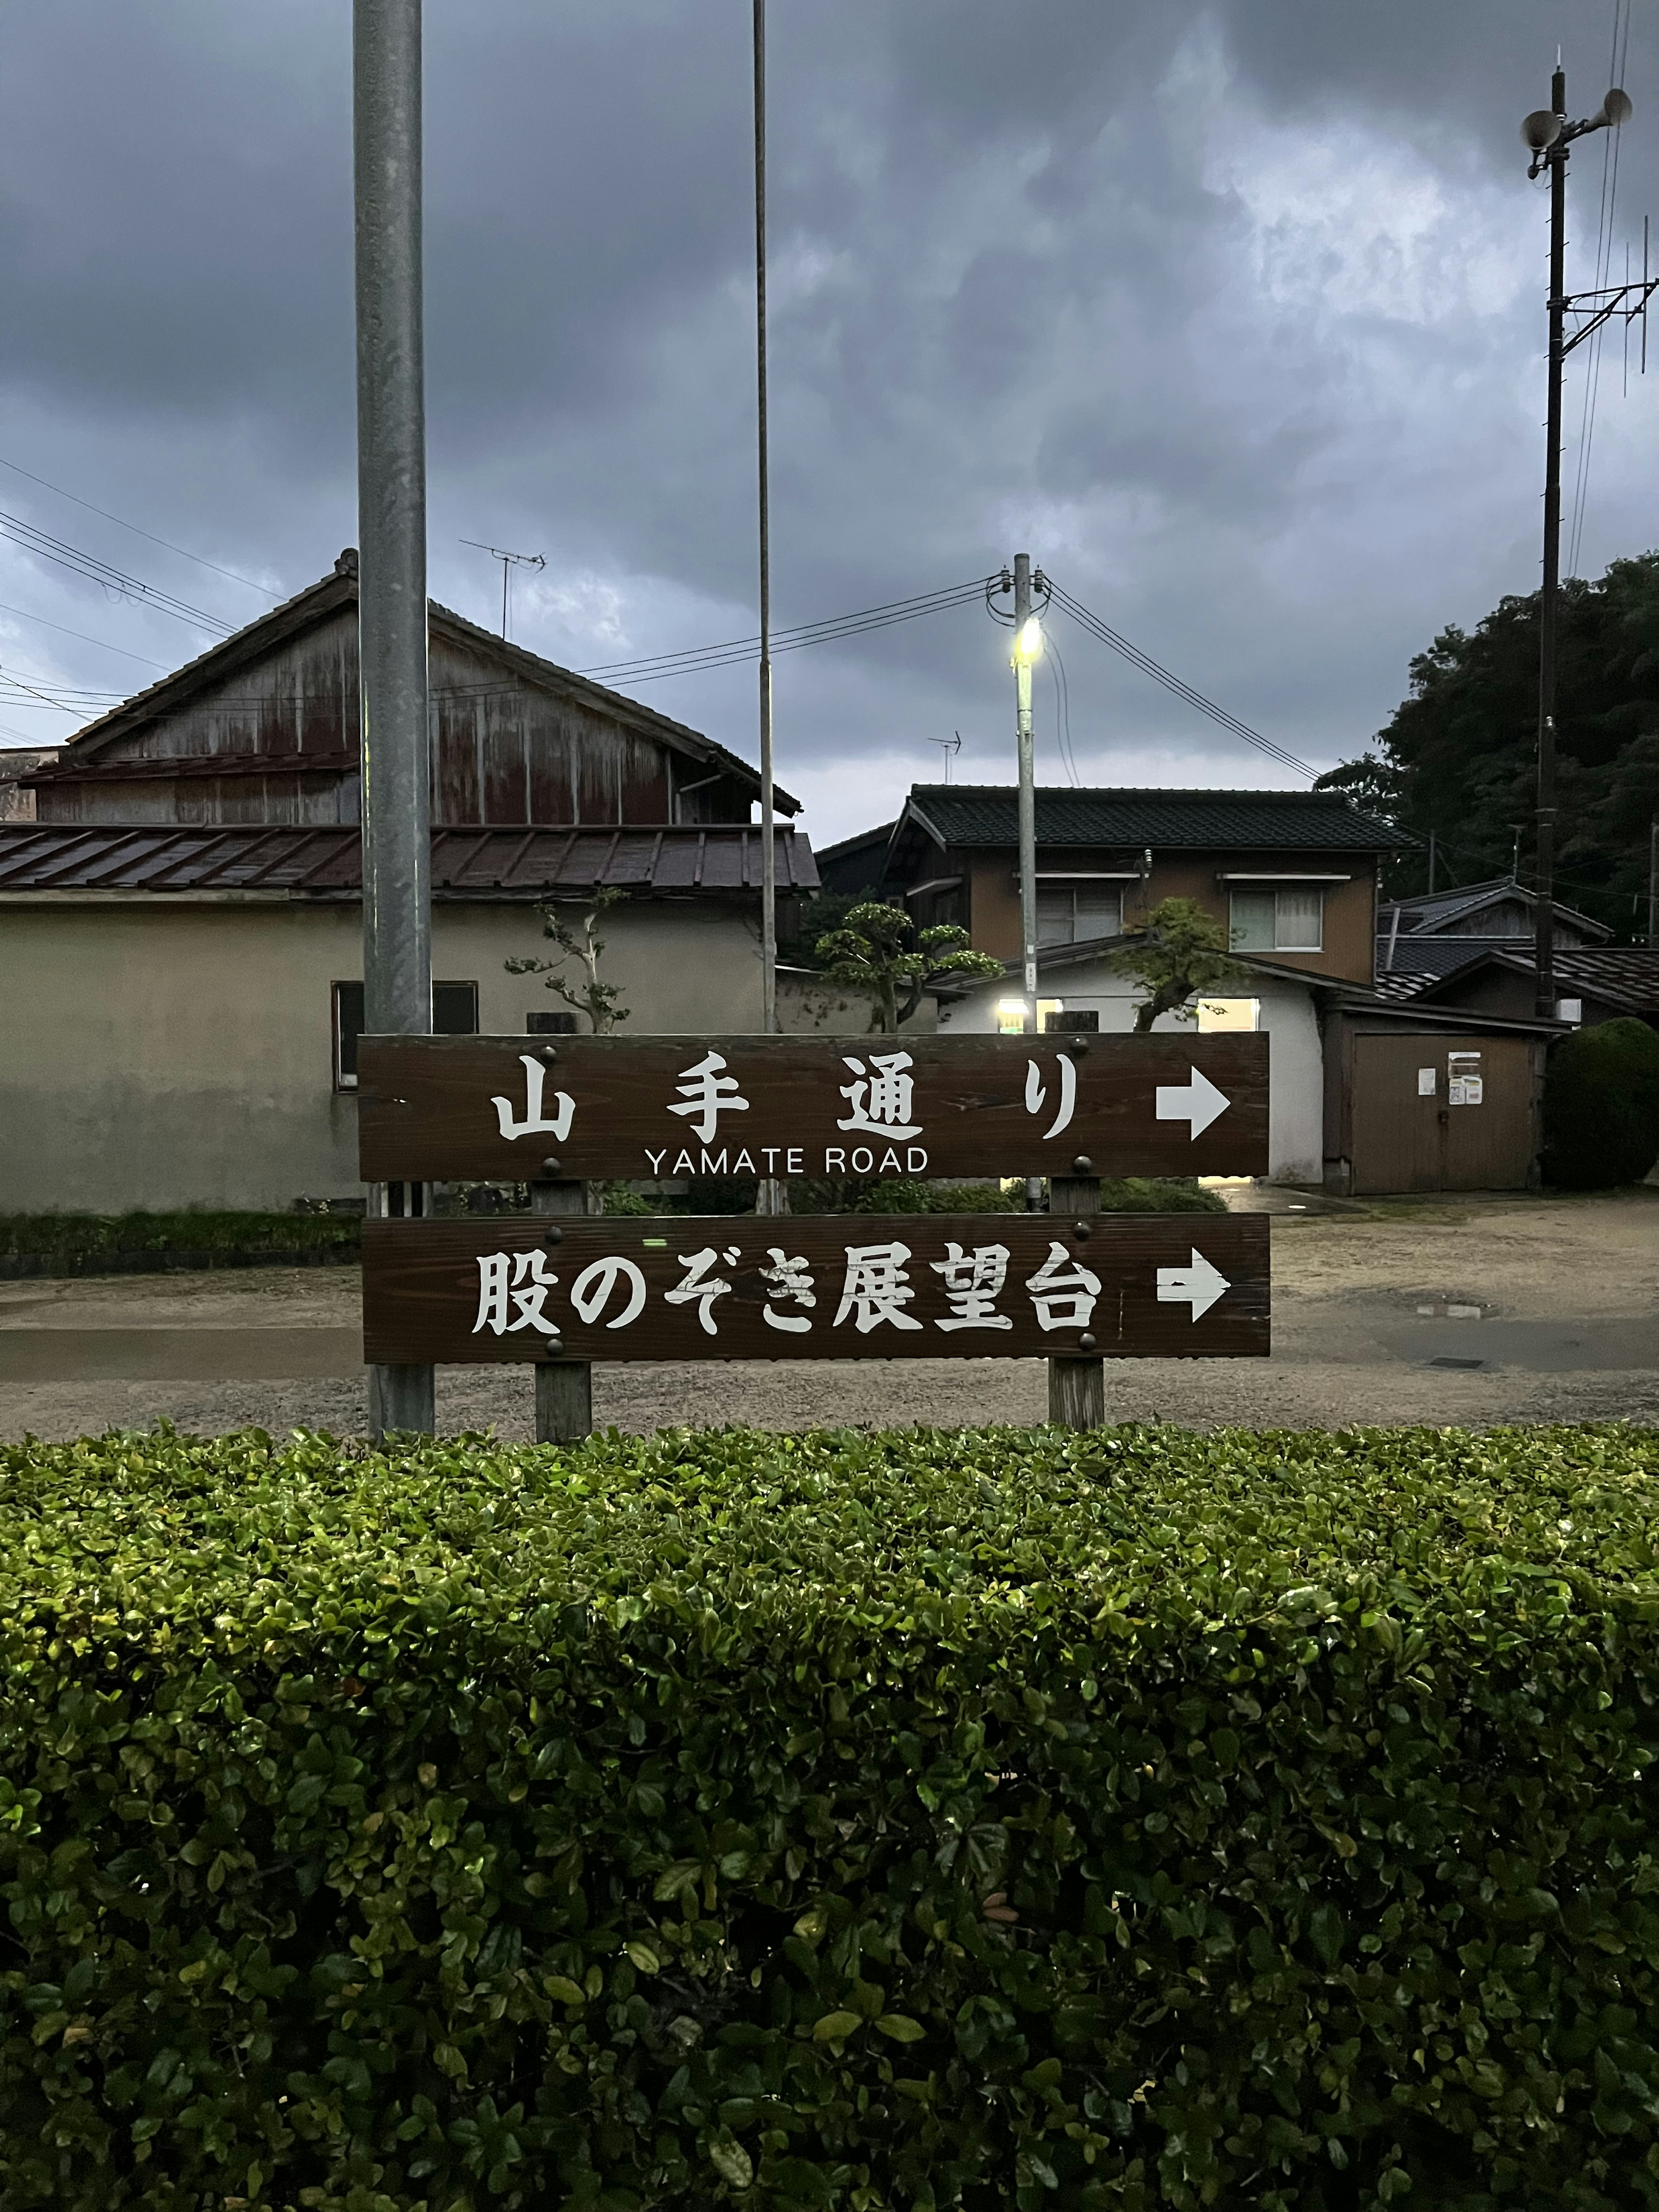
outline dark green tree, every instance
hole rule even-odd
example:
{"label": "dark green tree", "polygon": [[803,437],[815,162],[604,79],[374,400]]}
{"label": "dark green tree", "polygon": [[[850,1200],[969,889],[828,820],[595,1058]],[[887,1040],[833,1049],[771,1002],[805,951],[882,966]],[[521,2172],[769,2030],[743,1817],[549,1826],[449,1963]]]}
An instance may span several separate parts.
{"label": "dark green tree", "polygon": [[[1519,830],[1522,881],[1528,881],[1533,851],[1540,606],[1536,595],[1507,597],[1471,631],[1449,627],[1410,665],[1411,692],[1370,750],[1319,779],[1320,787],[1343,792],[1360,805],[1389,816],[1425,843],[1432,832],[1440,848],[1439,885],[1508,875]],[[1558,896],[1628,937],[1644,930],[1650,823],[1659,809],[1659,552],[1613,562],[1600,580],[1568,579],[1562,588],[1559,628],[1558,738]],[[1425,888],[1427,856],[1424,848],[1402,854],[1386,888],[1403,896]]]}
{"label": "dark green tree", "polygon": [[871,1028],[892,1036],[915,1013],[927,984],[948,976],[990,977],[1003,973],[1002,963],[972,950],[968,931],[950,924],[916,930],[908,915],[900,908],[873,900],[853,906],[846,914],[844,926],[817,941],[817,960],[831,980],[868,994],[872,1005]]}
{"label": "dark green tree", "polygon": [[1640,1182],[1659,1159],[1659,1034],[1640,1020],[1626,1017],[1585,1028],[1561,1039],[1552,1049],[1543,1099],[1543,1172],[1546,1182],[1565,1188],[1600,1188]]}
{"label": "dark green tree", "polygon": [[1176,1012],[1183,1019],[1196,1018],[1196,998],[1248,978],[1250,970],[1230,954],[1228,927],[1189,899],[1171,896],[1158,902],[1143,921],[1126,927],[1118,947],[1107,955],[1107,966],[1138,982],[1145,994],[1136,1009],[1135,1033],[1148,1033],[1163,1013]]}

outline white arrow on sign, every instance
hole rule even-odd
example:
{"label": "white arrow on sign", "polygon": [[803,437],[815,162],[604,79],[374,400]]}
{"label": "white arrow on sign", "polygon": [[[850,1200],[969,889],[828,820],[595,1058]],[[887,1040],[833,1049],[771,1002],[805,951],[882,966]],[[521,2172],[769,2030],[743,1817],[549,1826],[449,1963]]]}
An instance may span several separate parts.
{"label": "white arrow on sign", "polygon": [[1157,1297],[1159,1303],[1190,1303],[1192,1321],[1196,1322],[1232,1285],[1194,1247],[1191,1251],[1190,1267],[1158,1268]]}
{"label": "white arrow on sign", "polygon": [[1189,1120],[1191,1138],[1194,1139],[1231,1106],[1231,1100],[1195,1067],[1190,1068],[1190,1085],[1158,1085],[1156,1093],[1156,1118],[1162,1120]]}

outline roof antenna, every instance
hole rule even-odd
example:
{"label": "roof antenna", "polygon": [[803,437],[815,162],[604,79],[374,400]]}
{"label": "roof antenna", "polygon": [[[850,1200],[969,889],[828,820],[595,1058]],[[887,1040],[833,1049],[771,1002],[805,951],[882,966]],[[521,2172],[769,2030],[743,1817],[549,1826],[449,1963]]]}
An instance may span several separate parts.
{"label": "roof antenna", "polygon": [[945,782],[948,788],[951,783],[951,762],[959,754],[963,745],[960,732],[957,730],[949,738],[930,738],[928,741],[940,747],[944,756]]}
{"label": "roof antenna", "polygon": [[510,572],[512,565],[522,565],[538,570],[545,569],[544,555],[528,556],[497,549],[481,541],[460,540],[462,544],[485,550],[490,556],[501,562],[503,568],[501,631],[503,641],[508,639]]}

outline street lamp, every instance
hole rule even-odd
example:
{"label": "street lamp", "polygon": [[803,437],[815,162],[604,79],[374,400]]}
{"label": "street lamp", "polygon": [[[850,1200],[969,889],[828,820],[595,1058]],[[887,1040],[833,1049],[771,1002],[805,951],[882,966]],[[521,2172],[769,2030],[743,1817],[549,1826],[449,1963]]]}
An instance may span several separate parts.
{"label": "street lamp", "polygon": [[1032,706],[1032,667],[1042,647],[1041,623],[1032,611],[1032,572],[1029,554],[1017,554],[1013,567],[1014,634],[1012,657],[1016,683],[1018,775],[1018,834],[1022,947],[1022,986],[1026,1006],[1025,1028],[1030,1034],[1038,1028],[1035,776]]}
{"label": "street lamp", "polygon": [[[1656,282],[1644,273],[1641,283],[1571,295],[1565,291],[1565,182],[1570,146],[1578,137],[1602,128],[1617,128],[1631,116],[1633,104],[1621,88],[1611,88],[1596,115],[1579,121],[1567,120],[1565,73],[1559,63],[1552,78],[1550,107],[1528,113],[1521,125],[1522,139],[1532,154],[1529,179],[1547,169],[1550,183],[1549,348],[1542,579],[1540,604],[1540,673],[1537,753],[1535,953],[1536,1010],[1547,1018],[1555,1016],[1553,908],[1555,814],[1556,629],[1559,605],[1563,372],[1567,355],[1613,314],[1640,315]],[[1569,332],[1568,315],[1578,319]]]}

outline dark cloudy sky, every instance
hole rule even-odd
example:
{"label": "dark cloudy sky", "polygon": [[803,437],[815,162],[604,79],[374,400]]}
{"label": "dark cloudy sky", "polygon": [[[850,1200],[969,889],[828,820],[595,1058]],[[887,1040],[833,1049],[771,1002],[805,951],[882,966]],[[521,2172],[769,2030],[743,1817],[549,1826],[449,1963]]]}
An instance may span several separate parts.
{"label": "dark cloudy sky", "polygon": [[[1593,110],[1607,82],[1614,0],[771,0],[775,607],[781,623],[830,616],[982,576],[1023,548],[1115,628],[1300,757],[1323,766],[1363,747],[1402,694],[1411,653],[1537,579],[1545,210],[1516,137],[1563,46],[1574,113]],[[434,596],[483,622],[495,618],[499,570],[464,538],[546,555],[546,571],[517,588],[514,635],[558,661],[582,667],[742,635],[755,626],[748,0],[428,0],[427,236],[431,577]],[[54,0],[51,5],[0,8],[0,510],[227,621],[255,615],[262,594],[72,503],[20,469],[281,596],[315,579],[355,536],[347,0]],[[1012,776],[1011,693],[1004,635],[972,607],[779,662],[778,764],[820,843],[882,818],[959,731],[962,777]],[[131,604],[13,542],[0,542],[1,742],[67,734],[98,696],[124,694],[204,647],[210,633]],[[1254,785],[1292,780],[1058,621],[1079,772],[1093,782]],[[1659,374],[1625,382],[1618,340],[1603,352],[1579,568],[1656,544]],[[1615,276],[1659,183],[1655,0],[1635,0],[1613,248]],[[642,687],[639,696],[753,756],[754,676],[743,667]],[[1574,283],[1592,284],[1606,141],[1574,155]],[[1040,774],[1062,781],[1051,678],[1037,687]],[[17,684],[84,702],[82,715],[51,712]],[[1583,389],[1569,397],[1571,507]]]}

